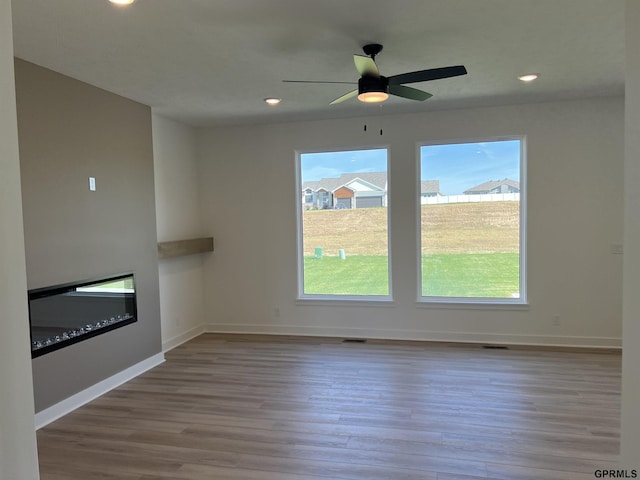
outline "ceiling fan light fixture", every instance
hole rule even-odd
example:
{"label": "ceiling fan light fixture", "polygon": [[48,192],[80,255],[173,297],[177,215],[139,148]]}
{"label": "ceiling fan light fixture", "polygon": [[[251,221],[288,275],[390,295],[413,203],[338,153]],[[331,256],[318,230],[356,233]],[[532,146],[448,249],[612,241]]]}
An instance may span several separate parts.
{"label": "ceiling fan light fixture", "polygon": [[385,92],[381,91],[369,91],[358,94],[358,98],[361,102],[370,103],[379,103],[384,101],[388,99],[389,95]]}
{"label": "ceiling fan light fixture", "polygon": [[133,3],[134,3],[135,0],[108,0],[112,3],[119,5],[129,5]]}
{"label": "ceiling fan light fixture", "polygon": [[388,99],[389,95],[388,96],[389,84],[387,78],[382,76],[363,75],[358,82],[358,98],[361,102],[368,103],[378,103],[383,102]]}

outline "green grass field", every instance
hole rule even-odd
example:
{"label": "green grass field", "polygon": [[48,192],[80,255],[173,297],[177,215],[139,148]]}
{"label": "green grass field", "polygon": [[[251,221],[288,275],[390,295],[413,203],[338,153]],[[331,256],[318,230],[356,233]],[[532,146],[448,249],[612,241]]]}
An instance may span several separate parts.
{"label": "green grass field", "polygon": [[386,256],[350,256],[343,260],[336,256],[326,256],[321,259],[317,259],[313,257],[305,257],[304,264],[304,294],[378,295],[389,295],[388,274],[388,260]]}
{"label": "green grass field", "polygon": [[423,255],[422,260],[422,296],[465,297],[492,298],[512,298],[519,293],[519,253],[477,253],[475,254],[445,254]]}
{"label": "green grass field", "polygon": [[[519,202],[482,202],[463,204],[425,205],[421,207],[422,296],[494,298],[512,298],[519,293]],[[387,208],[369,209],[308,211],[303,213],[304,287],[304,294],[367,295],[389,295],[387,250]],[[325,258],[315,259],[313,255],[316,247],[323,247]],[[344,260],[339,259],[337,253],[344,248],[348,257]]]}
{"label": "green grass field", "polygon": [[[517,253],[443,254],[426,255],[422,257],[423,296],[495,298],[512,298],[519,290],[519,257]],[[305,257],[305,294],[366,295],[389,295],[387,257],[381,256],[352,256],[342,260],[335,256],[318,259],[311,257]]]}

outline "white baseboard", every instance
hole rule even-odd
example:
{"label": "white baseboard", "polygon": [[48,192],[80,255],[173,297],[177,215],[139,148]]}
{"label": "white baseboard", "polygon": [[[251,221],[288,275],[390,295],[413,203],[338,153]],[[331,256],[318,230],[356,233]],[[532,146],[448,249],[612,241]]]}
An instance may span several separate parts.
{"label": "white baseboard", "polygon": [[36,413],[35,418],[35,425],[37,430],[47,425],[87,403],[145,372],[161,364],[165,361],[163,353],[159,353],[132,366],[88,388],[40,412]]}
{"label": "white baseboard", "polygon": [[205,325],[200,325],[189,330],[168,340],[163,342],[162,347],[164,353],[196,337],[200,335],[205,332]]}
{"label": "white baseboard", "polygon": [[204,332],[211,333],[265,334],[337,337],[352,337],[378,339],[430,341],[493,344],[523,345],[585,348],[621,349],[623,339],[608,337],[562,336],[544,335],[506,334],[475,332],[443,332],[416,330],[403,330],[333,327],[314,327],[294,325],[229,324],[207,324]]}

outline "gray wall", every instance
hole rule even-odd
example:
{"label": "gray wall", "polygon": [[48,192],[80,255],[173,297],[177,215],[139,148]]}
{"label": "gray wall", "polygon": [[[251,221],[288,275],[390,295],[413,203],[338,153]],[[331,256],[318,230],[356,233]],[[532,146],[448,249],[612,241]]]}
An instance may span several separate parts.
{"label": "gray wall", "polygon": [[[138,322],[38,358],[33,361],[33,371],[36,411],[40,411],[121,371],[160,352],[161,348],[151,115],[151,108],[18,59],[15,63],[17,105],[28,289],[131,271],[135,272],[138,298]],[[96,177],[97,191],[89,192],[88,176]]]}
{"label": "gray wall", "polygon": [[34,419],[34,407],[27,321],[26,282],[22,210],[20,206],[20,177],[15,102],[11,13],[10,0],[0,0],[0,327],[2,332],[0,342],[0,479],[35,480],[39,478]]}

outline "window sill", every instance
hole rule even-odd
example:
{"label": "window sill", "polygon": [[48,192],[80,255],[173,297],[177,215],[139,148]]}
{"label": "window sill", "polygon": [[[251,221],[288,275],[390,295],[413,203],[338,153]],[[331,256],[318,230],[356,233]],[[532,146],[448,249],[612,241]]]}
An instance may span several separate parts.
{"label": "window sill", "polygon": [[394,301],[391,297],[377,297],[369,299],[365,299],[357,297],[344,297],[346,298],[331,296],[325,297],[305,297],[297,298],[296,305],[305,306],[328,306],[351,307],[387,308],[395,307],[396,305]]}
{"label": "window sill", "polygon": [[495,310],[501,310],[524,311],[529,310],[530,307],[529,303],[523,303],[492,301],[466,301],[459,299],[452,300],[438,299],[436,300],[419,300],[415,303],[417,308],[432,309],[472,309]]}

